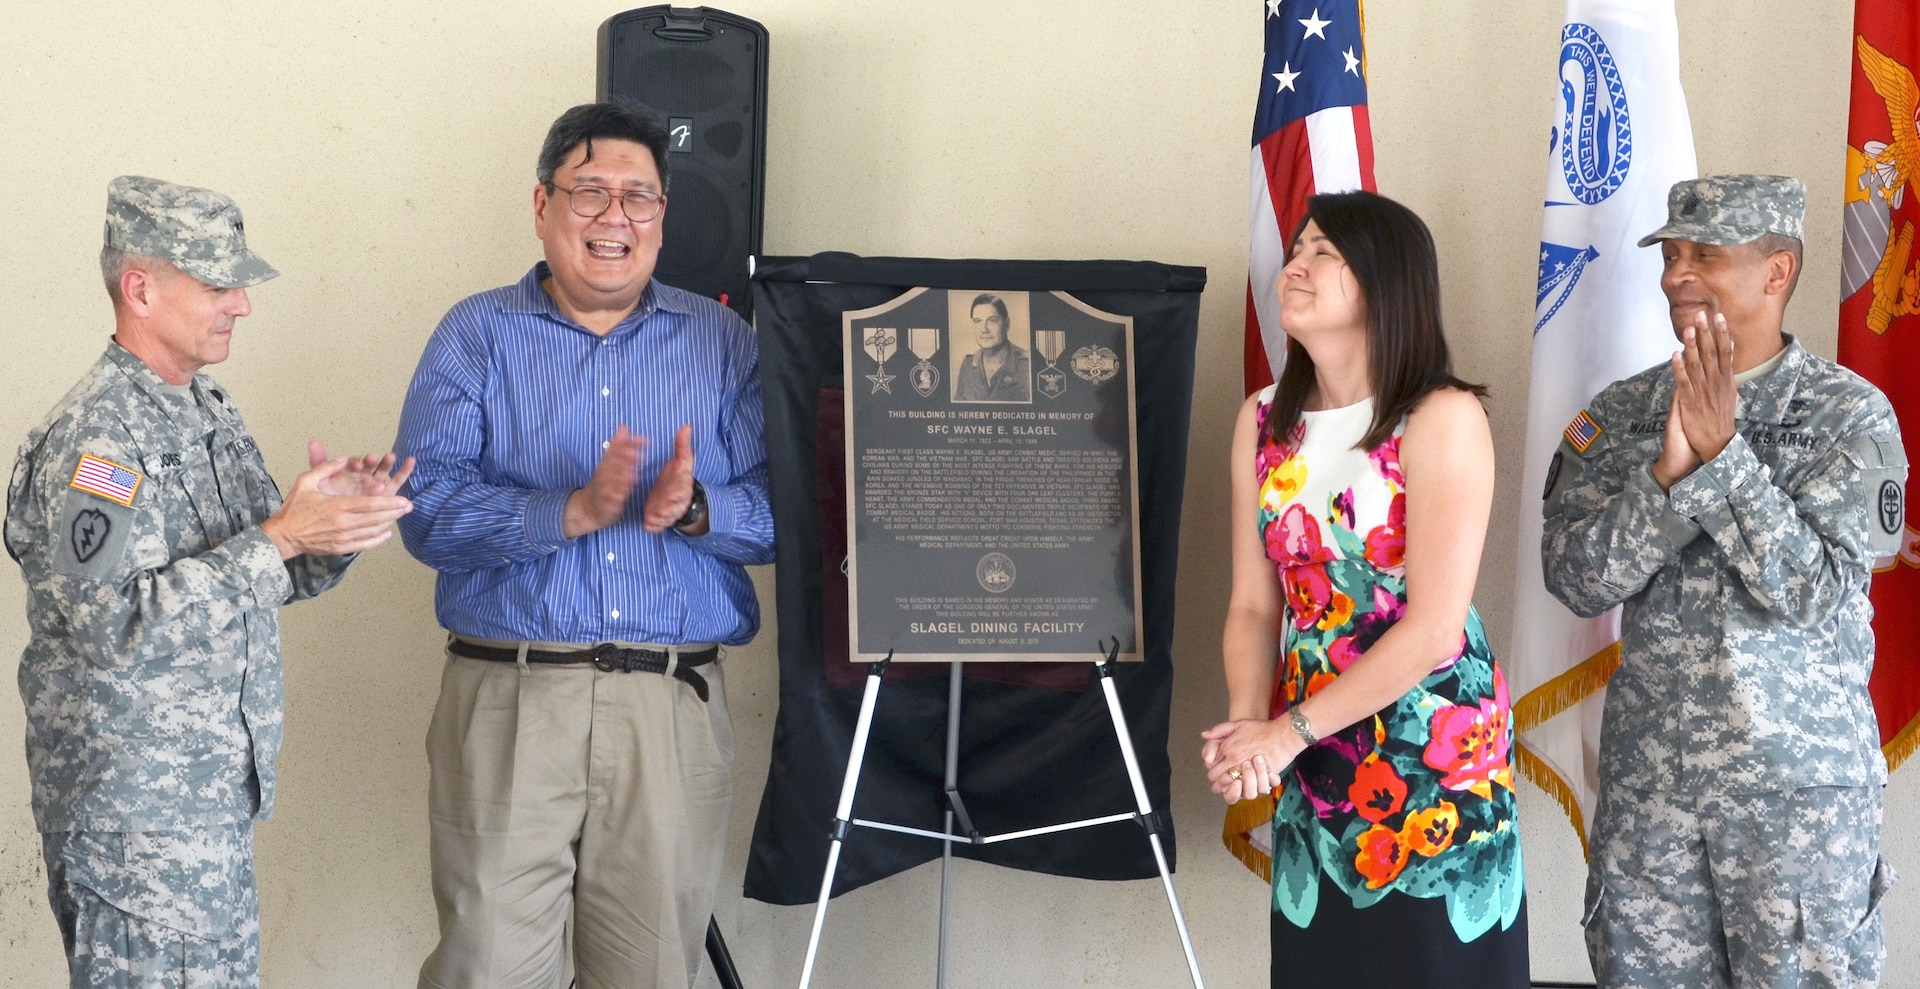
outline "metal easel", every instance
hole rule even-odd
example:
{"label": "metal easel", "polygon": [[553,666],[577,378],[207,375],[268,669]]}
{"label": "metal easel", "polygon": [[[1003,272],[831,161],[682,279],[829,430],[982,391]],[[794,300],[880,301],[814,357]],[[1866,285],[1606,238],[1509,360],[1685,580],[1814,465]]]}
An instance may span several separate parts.
{"label": "metal easel", "polygon": [[1136,811],[995,835],[981,835],[971,820],[957,786],[963,662],[951,662],[944,784],[944,824],[941,832],[851,817],[880,685],[893,655],[870,665],[831,833],[831,843],[798,989],[809,989],[840,853],[854,827],[863,827],[939,840],[943,844],[940,907],[937,989],[947,987],[950,895],[953,842],[984,845],[1132,820],[1139,824],[1147,836],[1166,893],[1194,988],[1205,988],[1163,849],[1161,835],[1170,827],[1164,813],[1152,809],[1112,676],[1120,647],[1117,637],[1103,660],[1095,666],[1135,798]]}

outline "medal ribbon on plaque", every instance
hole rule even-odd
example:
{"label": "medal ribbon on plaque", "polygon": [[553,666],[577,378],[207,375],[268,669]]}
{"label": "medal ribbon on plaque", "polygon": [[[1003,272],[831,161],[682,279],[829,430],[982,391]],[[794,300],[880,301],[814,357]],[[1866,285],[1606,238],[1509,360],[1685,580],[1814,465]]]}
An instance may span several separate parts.
{"label": "medal ribbon on plaque", "polygon": [[864,350],[879,366],[874,374],[866,375],[867,380],[873,383],[873,393],[887,392],[891,394],[890,384],[897,377],[886,373],[885,362],[897,351],[898,341],[898,331],[894,328],[869,328],[864,335]]}
{"label": "medal ribbon on plaque", "polygon": [[921,360],[911,369],[910,378],[913,389],[923,397],[930,397],[939,386],[941,377],[939,369],[931,362],[931,358],[940,351],[940,330],[936,328],[909,328],[909,350]]}
{"label": "medal ribbon on plaque", "polygon": [[1056,362],[1064,351],[1065,330],[1036,330],[1035,335],[1035,346],[1047,364],[1038,374],[1040,380],[1039,391],[1048,398],[1058,398],[1065,391],[1066,375],[1057,368]]}

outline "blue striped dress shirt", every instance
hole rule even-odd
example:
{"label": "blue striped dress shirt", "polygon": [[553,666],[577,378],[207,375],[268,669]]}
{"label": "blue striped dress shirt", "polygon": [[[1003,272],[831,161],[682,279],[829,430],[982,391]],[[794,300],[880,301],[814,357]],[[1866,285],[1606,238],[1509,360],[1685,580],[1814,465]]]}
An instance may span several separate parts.
{"label": "blue striped dress shirt", "polygon": [[[759,628],[758,604],[743,566],[771,563],[773,538],[755,341],[748,325],[719,303],[653,281],[634,312],[603,338],[564,317],[540,285],[549,272],[541,261],[518,283],[472,296],[452,307],[428,342],[408,392],[394,449],[418,460],[406,490],[416,507],[399,525],[410,553],[437,571],[436,616],[442,627],[459,634],[498,639],[586,643],[602,641],[746,643]],[[586,484],[619,424],[648,439],[636,491],[621,522],[570,540],[562,534],[563,507],[572,491]],[[708,493],[710,531],[700,537],[643,531],[645,492],[673,452],[675,432],[691,424],[696,476]]]}

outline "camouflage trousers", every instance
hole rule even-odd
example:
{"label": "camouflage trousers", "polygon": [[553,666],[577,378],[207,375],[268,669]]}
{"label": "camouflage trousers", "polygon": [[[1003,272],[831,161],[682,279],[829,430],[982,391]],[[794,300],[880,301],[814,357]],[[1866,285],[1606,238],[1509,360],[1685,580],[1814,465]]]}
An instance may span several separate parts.
{"label": "camouflage trousers", "polygon": [[259,985],[258,904],[252,866],[252,824],[244,822],[159,832],[63,832],[43,834],[43,850],[49,874],[49,897],[68,957],[72,989],[252,989]]}
{"label": "camouflage trousers", "polygon": [[1876,986],[1885,958],[1880,902],[1897,877],[1879,854],[1883,799],[1880,787],[1814,787],[1748,794],[1700,796],[1603,785],[1593,828],[1584,925],[1589,954],[1601,989],[1708,989],[1850,989]]}

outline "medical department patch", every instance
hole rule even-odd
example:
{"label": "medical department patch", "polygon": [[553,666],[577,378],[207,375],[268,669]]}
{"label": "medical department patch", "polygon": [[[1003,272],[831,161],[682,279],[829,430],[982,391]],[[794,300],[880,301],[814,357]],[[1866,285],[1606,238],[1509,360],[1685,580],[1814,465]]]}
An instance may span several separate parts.
{"label": "medical department patch", "polygon": [[71,487],[87,492],[130,507],[142,480],[142,475],[121,465],[90,455],[83,455],[71,481]]}

